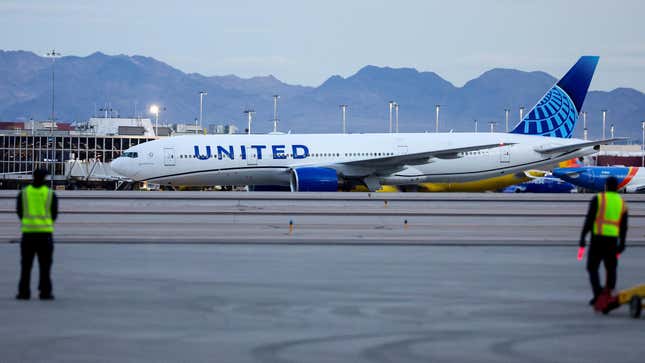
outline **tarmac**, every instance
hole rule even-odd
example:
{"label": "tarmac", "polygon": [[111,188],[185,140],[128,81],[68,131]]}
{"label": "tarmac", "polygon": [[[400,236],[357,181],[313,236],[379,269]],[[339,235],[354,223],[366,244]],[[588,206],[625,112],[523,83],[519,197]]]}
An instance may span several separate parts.
{"label": "tarmac", "polygon": [[[4,243],[0,248],[0,362],[444,362],[643,362],[645,320],[632,320],[624,306],[607,316],[594,314],[587,304],[590,292],[583,263],[576,260],[576,247],[345,246],[225,245],[165,245],[61,244],[56,247],[53,275],[56,301],[13,301],[17,280],[19,246]],[[631,248],[620,259],[619,288],[645,282],[645,248]]]}
{"label": "tarmac", "polygon": [[[57,222],[56,238],[59,243],[199,243],[339,244],[344,244],[519,245],[571,245],[577,242],[591,195],[559,194],[554,195],[482,193],[444,194],[412,193],[328,193],[230,192],[71,192],[59,192],[61,216]],[[0,196],[0,243],[17,241],[20,234],[15,211],[15,191],[1,191]],[[626,195],[630,211],[630,244],[645,245],[645,195]]]}
{"label": "tarmac", "polygon": [[[18,224],[15,214],[15,191],[2,191],[0,199],[0,362],[493,362],[642,362],[645,321],[630,319],[625,306],[606,316],[595,314],[587,304],[591,291],[583,262],[576,261],[577,241],[590,195],[295,193],[225,193],[59,192],[61,212],[55,236],[56,244],[53,273],[55,301],[15,301],[19,266]],[[630,210],[628,249],[620,260],[618,289],[645,282],[645,196],[626,196]]]}

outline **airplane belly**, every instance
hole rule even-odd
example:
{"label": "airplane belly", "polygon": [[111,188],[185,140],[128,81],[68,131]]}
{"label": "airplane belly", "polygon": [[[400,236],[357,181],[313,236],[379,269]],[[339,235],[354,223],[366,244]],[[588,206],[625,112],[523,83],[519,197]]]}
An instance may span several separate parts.
{"label": "airplane belly", "polygon": [[224,185],[289,185],[290,178],[286,168],[254,168],[250,169],[218,170],[181,173],[154,179],[150,179],[151,182],[179,186],[201,186]]}

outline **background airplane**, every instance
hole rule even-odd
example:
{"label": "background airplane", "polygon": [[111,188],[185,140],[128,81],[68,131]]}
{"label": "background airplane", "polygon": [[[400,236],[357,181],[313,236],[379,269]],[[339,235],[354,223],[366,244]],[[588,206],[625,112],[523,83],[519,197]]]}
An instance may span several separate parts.
{"label": "background airplane", "polygon": [[538,177],[543,176],[548,172],[536,170],[531,170],[527,171],[514,173],[497,177],[466,182],[444,183],[422,183],[417,187],[417,191],[422,192],[479,192],[500,190],[508,186],[526,182]]}
{"label": "background airplane", "polygon": [[583,188],[594,191],[603,191],[607,178],[611,176],[615,177],[619,183],[619,190],[630,193],[640,193],[645,192],[645,168],[639,167],[626,167],[618,166],[610,167],[589,166],[585,167],[563,168],[557,168],[553,170],[552,174],[557,177]]}
{"label": "background airplane", "polygon": [[553,176],[544,176],[533,179],[530,181],[507,187],[503,189],[503,192],[508,193],[568,193],[577,192],[577,186]]}

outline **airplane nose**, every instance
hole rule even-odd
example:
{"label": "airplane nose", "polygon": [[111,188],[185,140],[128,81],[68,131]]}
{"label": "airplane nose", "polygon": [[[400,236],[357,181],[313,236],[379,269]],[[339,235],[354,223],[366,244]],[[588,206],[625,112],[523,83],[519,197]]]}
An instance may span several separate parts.
{"label": "airplane nose", "polygon": [[127,171],[125,167],[126,162],[123,159],[123,157],[119,157],[115,159],[110,163],[110,166],[112,170],[120,175],[124,176],[128,176]]}

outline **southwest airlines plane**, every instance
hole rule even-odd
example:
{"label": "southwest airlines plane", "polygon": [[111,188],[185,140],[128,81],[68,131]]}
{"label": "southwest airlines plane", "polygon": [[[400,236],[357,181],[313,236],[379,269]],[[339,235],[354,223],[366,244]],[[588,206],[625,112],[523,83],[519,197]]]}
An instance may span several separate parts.
{"label": "southwest airlines plane", "polygon": [[292,191],[335,191],[363,184],[372,192],[384,185],[412,185],[427,182],[460,182],[500,176],[538,167],[556,164],[561,161],[594,153],[600,145],[613,140],[585,141],[571,137],[598,61],[597,56],[583,56],[546,94],[539,102],[510,133],[398,133],[376,134],[276,134],[254,135],[201,135],[174,137],[151,141],[132,147],[112,162],[112,170],[135,181],[147,181],[164,185],[181,186],[234,185],[277,185],[290,186]]}
{"label": "southwest airlines plane", "polygon": [[553,170],[553,175],[563,180],[584,188],[595,191],[604,191],[607,178],[611,176],[615,177],[619,181],[618,190],[628,193],[645,193],[645,168],[641,167],[632,167],[612,166],[608,167],[598,166],[586,166],[588,167],[558,168]]}

